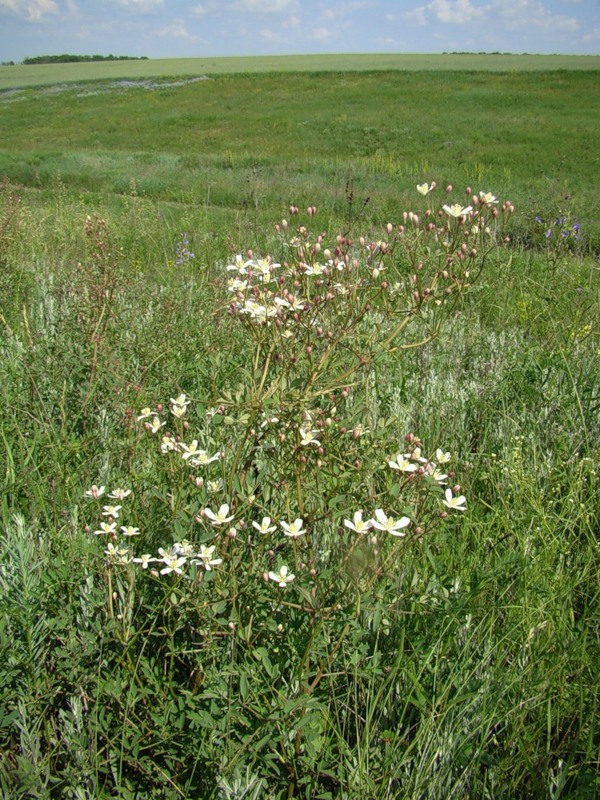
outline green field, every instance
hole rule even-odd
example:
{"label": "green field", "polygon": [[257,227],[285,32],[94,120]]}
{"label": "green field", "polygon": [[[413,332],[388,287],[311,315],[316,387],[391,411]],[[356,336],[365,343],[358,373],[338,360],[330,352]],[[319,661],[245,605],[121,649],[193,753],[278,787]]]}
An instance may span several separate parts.
{"label": "green field", "polygon": [[3,797],[152,800],[275,798],[382,800],[591,798],[599,795],[599,690],[600,246],[600,76],[597,57],[389,55],[159,61],[0,68],[0,793]]}
{"label": "green field", "polygon": [[338,72],[361,71],[420,71],[424,70],[497,71],[599,70],[600,56],[531,55],[495,54],[385,54],[341,55],[316,55],[162,59],[46,65],[24,65],[8,66],[0,68],[0,90],[81,81],[117,79],[163,78],[167,76],[195,76],[214,74],[309,71],[314,72],[331,71]]}

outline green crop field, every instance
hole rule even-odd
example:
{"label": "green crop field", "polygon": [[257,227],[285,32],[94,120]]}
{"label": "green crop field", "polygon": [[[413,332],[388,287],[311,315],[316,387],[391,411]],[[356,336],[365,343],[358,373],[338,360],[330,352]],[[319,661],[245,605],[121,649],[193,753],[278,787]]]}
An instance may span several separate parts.
{"label": "green crop field", "polygon": [[500,71],[599,70],[600,56],[529,55],[497,54],[363,54],[317,55],[160,59],[44,65],[26,65],[4,66],[0,68],[0,90],[71,82],[110,79],[164,78],[168,76],[199,76],[207,74],[216,74],[276,72],[369,71],[375,70],[394,71],[450,70],[455,71]]}
{"label": "green crop field", "polygon": [[390,56],[382,55],[124,62],[0,68],[0,795],[12,798],[240,799],[335,798],[359,800],[592,798],[600,794],[598,699],[600,392],[600,86],[598,57],[484,55]]}

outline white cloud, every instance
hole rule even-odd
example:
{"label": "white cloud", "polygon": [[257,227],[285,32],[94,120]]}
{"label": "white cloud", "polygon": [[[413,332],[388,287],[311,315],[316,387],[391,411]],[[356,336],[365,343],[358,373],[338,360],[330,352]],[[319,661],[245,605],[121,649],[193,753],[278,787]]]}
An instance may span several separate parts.
{"label": "white cloud", "polygon": [[267,40],[270,41],[278,40],[281,37],[277,33],[268,28],[260,29],[260,36]]}
{"label": "white cloud", "polygon": [[408,23],[421,26],[425,26],[428,22],[427,15],[427,7],[424,6],[420,6],[403,14],[403,20]]}
{"label": "white cloud", "polygon": [[156,35],[160,37],[166,37],[174,39],[183,39],[192,41],[197,39],[198,37],[189,33],[185,25],[184,19],[174,19],[171,24],[157,31]]}
{"label": "white cloud", "polygon": [[471,22],[484,16],[484,9],[474,7],[469,0],[433,0],[427,7],[437,20],[443,23],[458,24],[460,25]]}
{"label": "white cloud", "polygon": [[243,12],[271,14],[269,13],[281,13],[294,10],[297,4],[296,0],[235,0],[233,7],[237,10]]}
{"label": "white cloud", "polygon": [[45,16],[49,14],[57,13],[59,9],[55,0],[0,0],[0,11],[7,10],[20,16],[30,21],[39,21]]}
{"label": "white cloud", "polygon": [[135,14],[142,14],[153,13],[163,8],[164,4],[164,0],[112,0],[115,3],[126,11]]}
{"label": "white cloud", "polygon": [[201,16],[207,13],[207,8],[201,4],[198,4],[190,8],[190,12],[192,16]]}
{"label": "white cloud", "polygon": [[600,43],[600,28],[595,28],[582,36],[582,40],[587,43],[588,42],[593,42]]}
{"label": "white cloud", "polygon": [[325,41],[329,39],[331,35],[330,30],[324,27],[313,29],[312,34],[312,38],[318,41]]}
{"label": "white cloud", "polygon": [[569,32],[575,32],[580,28],[576,19],[561,15],[553,14],[538,0],[497,0],[492,7],[492,12],[503,20],[508,30],[529,29],[533,27],[562,33]]}
{"label": "white cloud", "polygon": [[507,31],[529,31],[536,29],[552,33],[575,33],[579,28],[579,23],[575,18],[560,14],[555,14],[548,10],[540,0],[493,0],[488,4],[475,5],[471,0],[432,0],[426,5],[416,7],[402,16],[403,20],[410,24],[424,26],[431,22],[437,22],[446,25],[467,25],[473,23],[483,23],[494,26],[495,30],[501,28]]}

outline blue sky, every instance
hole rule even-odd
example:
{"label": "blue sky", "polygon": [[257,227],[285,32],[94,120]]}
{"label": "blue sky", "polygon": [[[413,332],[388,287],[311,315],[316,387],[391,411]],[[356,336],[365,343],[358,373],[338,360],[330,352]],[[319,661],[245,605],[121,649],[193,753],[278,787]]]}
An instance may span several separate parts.
{"label": "blue sky", "polygon": [[0,0],[0,61],[18,61],[27,56],[63,53],[134,55],[155,58],[308,53],[377,53],[390,52],[431,53],[447,51],[484,51],[580,54],[600,54],[600,0],[200,0]]}

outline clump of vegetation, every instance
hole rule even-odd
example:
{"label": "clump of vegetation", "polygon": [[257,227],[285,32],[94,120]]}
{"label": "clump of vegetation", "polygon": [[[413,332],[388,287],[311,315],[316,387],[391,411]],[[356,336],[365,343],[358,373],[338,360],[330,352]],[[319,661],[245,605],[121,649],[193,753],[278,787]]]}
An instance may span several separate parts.
{"label": "clump of vegetation", "polygon": [[22,64],[27,65],[52,64],[61,63],[79,63],[111,61],[147,60],[148,56],[117,56],[110,54],[106,56],[97,54],[93,55],[60,54],[58,55],[44,55],[24,58]]}

